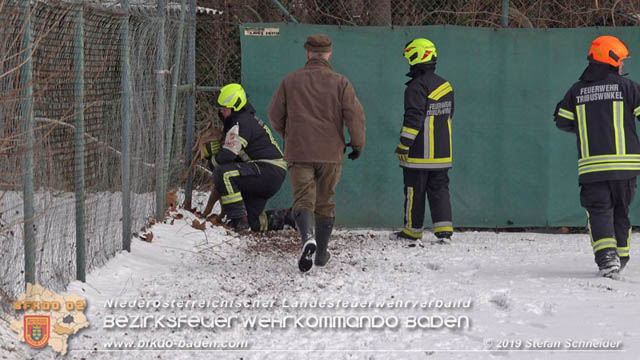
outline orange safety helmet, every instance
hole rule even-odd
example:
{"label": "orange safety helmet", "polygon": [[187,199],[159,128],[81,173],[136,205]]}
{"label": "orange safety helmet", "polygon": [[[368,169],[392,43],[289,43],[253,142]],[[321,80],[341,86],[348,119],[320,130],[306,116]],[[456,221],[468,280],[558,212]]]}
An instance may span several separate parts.
{"label": "orange safety helmet", "polygon": [[588,55],[589,60],[608,64],[618,68],[621,64],[621,61],[629,56],[629,51],[625,44],[619,39],[613,36],[601,36],[593,40]]}

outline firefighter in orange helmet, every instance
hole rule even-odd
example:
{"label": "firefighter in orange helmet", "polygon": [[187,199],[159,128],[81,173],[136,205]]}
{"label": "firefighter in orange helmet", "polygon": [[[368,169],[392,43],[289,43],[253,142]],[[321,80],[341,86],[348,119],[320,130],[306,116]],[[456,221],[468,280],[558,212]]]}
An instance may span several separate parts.
{"label": "firefighter in orange helmet", "polygon": [[622,76],[623,61],[630,56],[626,45],[619,39],[613,36],[600,36],[593,41],[587,57],[589,64],[577,82],[570,89],[556,107],[554,119],[559,129],[576,134],[578,146],[578,174],[581,204],[587,212],[589,231],[596,262],[602,276],[616,279],[629,260],[629,251],[631,228],[629,217],[629,207],[635,195],[636,177],[640,172],[640,142],[637,135],[635,122],[640,114],[640,84]]}

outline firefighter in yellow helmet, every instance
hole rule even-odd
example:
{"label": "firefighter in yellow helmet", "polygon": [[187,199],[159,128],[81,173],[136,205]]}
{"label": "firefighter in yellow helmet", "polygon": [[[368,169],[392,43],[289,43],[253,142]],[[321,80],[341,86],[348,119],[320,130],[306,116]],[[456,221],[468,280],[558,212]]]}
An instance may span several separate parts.
{"label": "firefighter in yellow helmet", "polygon": [[411,78],[406,84],[404,96],[404,116],[399,143],[395,151],[399,159],[403,170],[405,199],[404,206],[404,225],[401,231],[392,234],[390,238],[397,239],[417,240],[422,238],[426,197],[428,197],[434,233],[438,242],[448,243],[453,233],[452,215],[450,201],[448,171],[452,165],[451,119],[453,115],[454,103],[454,94],[451,84],[443,78],[435,74],[437,55],[436,47],[430,40],[419,38],[405,44],[404,55],[410,66],[410,72],[406,75]]}
{"label": "firefighter in yellow helmet", "polygon": [[295,227],[291,209],[263,211],[269,198],[278,192],[286,176],[287,164],[283,159],[283,155],[268,126],[255,116],[255,110],[248,101],[244,90],[240,84],[228,84],[221,89],[217,102],[221,106],[220,113],[223,119],[225,137],[223,145],[215,140],[206,144],[202,151],[212,169],[215,187],[220,195],[222,208],[229,219],[229,225],[236,230],[244,230],[250,227],[254,231],[281,230],[285,224]]}
{"label": "firefighter in yellow helmet", "polygon": [[557,106],[553,117],[559,129],[576,134],[578,145],[578,178],[581,189],[580,194],[581,205],[586,209],[592,245],[596,262],[603,277],[618,278],[620,272],[628,262],[631,227],[629,216],[629,207],[635,195],[636,177],[640,172],[640,142],[637,135],[635,122],[640,114],[640,85],[621,75],[623,60],[629,56],[628,47],[619,39],[612,36],[601,36],[593,40],[587,58],[589,63],[577,82],[569,90]]}

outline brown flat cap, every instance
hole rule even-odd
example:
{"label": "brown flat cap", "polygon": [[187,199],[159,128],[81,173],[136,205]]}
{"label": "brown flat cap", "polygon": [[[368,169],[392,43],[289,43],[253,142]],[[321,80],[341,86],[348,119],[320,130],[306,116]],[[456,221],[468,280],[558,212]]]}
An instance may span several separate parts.
{"label": "brown flat cap", "polygon": [[306,43],[305,41],[304,47],[307,51],[323,53],[330,52],[332,51],[332,42],[328,35],[324,34],[315,34],[308,37]]}

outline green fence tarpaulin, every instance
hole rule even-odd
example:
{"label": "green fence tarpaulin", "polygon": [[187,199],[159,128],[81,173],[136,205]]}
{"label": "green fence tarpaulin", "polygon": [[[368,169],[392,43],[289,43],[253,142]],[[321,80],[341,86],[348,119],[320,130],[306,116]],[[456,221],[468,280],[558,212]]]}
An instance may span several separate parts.
{"label": "green fence tarpaulin", "polygon": [[[449,80],[455,91],[455,113],[452,121],[453,137],[453,169],[449,172],[454,226],[471,227],[585,226],[586,216],[579,203],[579,189],[577,181],[577,151],[575,135],[562,132],[555,128],[552,116],[556,104],[580,75],[587,63],[586,54],[594,37],[605,34],[617,36],[628,44],[632,57],[635,50],[640,52],[640,28],[533,29],[500,29],[445,26],[405,27],[348,27],[273,23],[269,24],[246,24],[241,27],[242,83],[262,119],[267,120],[268,105],[282,78],[291,71],[303,67],[306,60],[303,44],[309,34],[326,33],[333,39],[332,68],[350,79],[365,110],[367,129],[367,145],[360,160],[345,160],[342,177],[335,199],[337,223],[341,225],[376,227],[402,226],[403,217],[403,179],[394,150],[398,142],[403,113],[403,95],[408,64],[402,55],[406,43],[414,38],[425,37],[434,42],[438,53],[437,73]],[[291,185],[286,181],[280,193],[270,201],[269,207],[291,206]],[[640,59],[630,58],[623,69],[631,78],[640,80]],[[632,222],[639,226],[640,214],[637,201],[632,208]],[[424,227],[431,225],[428,210]],[[273,28],[266,31],[254,31],[260,27]]]}

